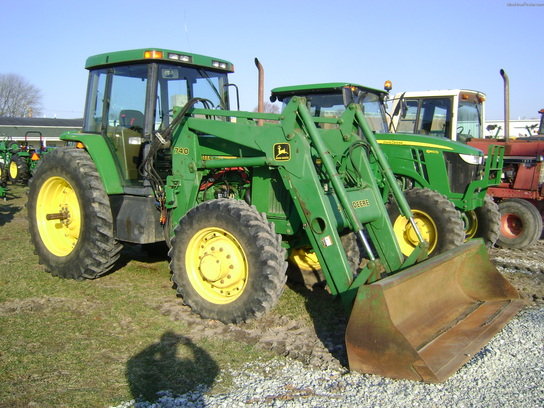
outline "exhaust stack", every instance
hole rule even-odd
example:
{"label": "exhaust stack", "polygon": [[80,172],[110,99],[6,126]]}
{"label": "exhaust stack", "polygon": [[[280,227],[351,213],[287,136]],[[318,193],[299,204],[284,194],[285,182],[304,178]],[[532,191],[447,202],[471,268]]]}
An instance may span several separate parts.
{"label": "exhaust stack", "polygon": [[[258,105],[257,109],[258,113],[264,113],[264,69],[258,58],[255,58],[255,64],[258,70]],[[258,119],[258,125],[263,126],[265,120],[261,119]]]}
{"label": "exhaust stack", "polygon": [[508,140],[509,138],[509,119],[510,115],[509,110],[509,79],[506,73],[503,69],[501,69],[499,74],[503,77],[504,83],[504,115],[505,139]]}

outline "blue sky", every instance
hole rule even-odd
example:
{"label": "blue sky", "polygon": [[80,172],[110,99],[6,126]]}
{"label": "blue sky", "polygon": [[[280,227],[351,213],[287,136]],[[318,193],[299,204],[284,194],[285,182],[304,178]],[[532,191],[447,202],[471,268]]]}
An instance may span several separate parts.
{"label": "blue sky", "polygon": [[544,0],[456,0],[367,1],[363,0],[301,0],[249,1],[115,0],[71,1],[40,0],[16,1],[0,0],[2,29],[0,73],[17,73],[43,91],[43,111],[46,117],[72,118],[82,117],[87,76],[84,64],[88,56],[104,52],[135,48],[158,47],[193,52],[225,59],[234,63],[236,71],[230,79],[239,86],[242,110],[252,110],[257,104],[257,72],[253,58],[258,57],[265,69],[265,96],[273,87],[318,82],[353,82],[381,89],[386,79],[393,81],[393,92],[459,88],[476,89],[487,94],[486,119],[503,118],[503,81],[498,71],[504,68],[510,79],[511,119],[536,118],[538,109],[544,108],[541,37],[544,18]]}

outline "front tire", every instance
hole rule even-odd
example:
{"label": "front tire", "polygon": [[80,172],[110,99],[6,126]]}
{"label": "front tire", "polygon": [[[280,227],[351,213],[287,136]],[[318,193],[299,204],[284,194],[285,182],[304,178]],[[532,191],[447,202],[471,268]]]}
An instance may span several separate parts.
{"label": "front tire", "polygon": [[490,195],[486,195],[483,206],[479,207],[472,211],[468,211],[463,215],[466,217],[465,224],[466,240],[477,238],[482,238],[487,248],[493,247],[499,238],[500,230],[501,217],[498,206]]}
{"label": "front tire", "polygon": [[[426,188],[413,188],[403,192],[414,216],[415,221],[424,240],[429,243],[429,256],[434,256],[454,248],[462,244],[465,236],[464,227],[460,214],[446,197],[439,193]],[[401,215],[397,204],[389,202],[386,207],[402,252],[405,256],[409,256],[419,243],[416,233],[409,220]]]}
{"label": "front tire", "polygon": [[84,278],[93,279],[105,273],[111,269],[118,258],[122,245],[115,240],[113,218],[108,197],[95,165],[86,150],[66,147],[56,149],[43,158],[30,182],[27,205],[30,235],[40,262],[54,276],[79,280]]}
{"label": "front tire", "polygon": [[281,245],[281,236],[275,233],[273,224],[267,221],[266,217],[244,202],[230,199],[220,199],[207,201],[191,209],[181,220],[175,231],[170,252],[171,261],[170,266],[178,293],[193,312],[205,318],[213,319],[228,323],[238,323],[245,322],[260,316],[276,305],[283,291],[286,280],[286,270],[285,251]]}
{"label": "front tire", "polygon": [[543,228],[542,217],[537,208],[529,202],[523,199],[515,198],[504,200],[499,203],[500,221],[500,234],[498,239],[496,245],[502,248],[510,248],[521,249],[529,247],[535,244],[540,237]]}

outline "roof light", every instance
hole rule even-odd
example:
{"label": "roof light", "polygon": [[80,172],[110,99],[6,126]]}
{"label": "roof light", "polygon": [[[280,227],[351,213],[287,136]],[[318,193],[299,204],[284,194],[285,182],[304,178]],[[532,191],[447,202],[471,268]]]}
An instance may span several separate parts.
{"label": "roof light", "polygon": [[224,62],[213,60],[212,62],[212,66],[215,68],[226,69],[228,68],[228,64],[225,62]]}
{"label": "roof light", "polygon": [[388,80],[386,80],[384,84],[384,91],[385,89],[388,93],[392,88],[392,82]]}
{"label": "roof light", "polygon": [[168,53],[168,59],[175,60],[188,63],[192,63],[192,57],[188,55],[179,54],[175,53]]}
{"label": "roof light", "polygon": [[149,50],[144,52],[144,58],[147,59],[162,59],[163,57],[163,52],[161,51],[153,50]]}
{"label": "roof light", "polygon": [[461,95],[461,99],[463,100],[467,100],[469,99],[469,95],[464,93],[462,94]]}
{"label": "roof light", "polygon": [[544,114],[544,109],[542,109],[537,113]]}

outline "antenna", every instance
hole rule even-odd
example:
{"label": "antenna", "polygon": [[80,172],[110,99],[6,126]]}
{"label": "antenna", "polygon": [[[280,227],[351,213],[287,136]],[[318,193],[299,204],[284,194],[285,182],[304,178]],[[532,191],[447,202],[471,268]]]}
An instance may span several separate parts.
{"label": "antenna", "polygon": [[186,19],[186,11],[184,11],[184,28],[188,44],[189,48],[189,52],[192,52],[192,49],[190,41],[189,36]]}

